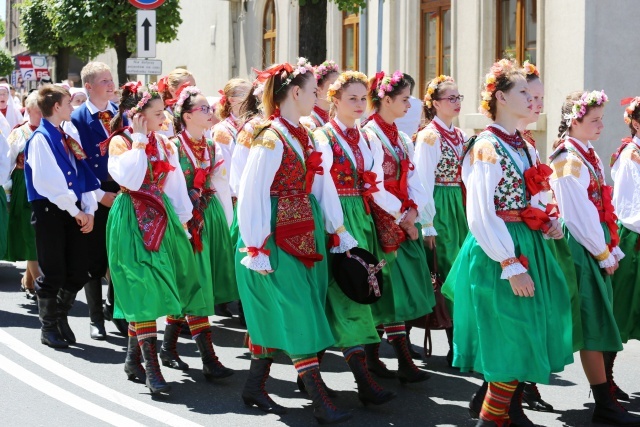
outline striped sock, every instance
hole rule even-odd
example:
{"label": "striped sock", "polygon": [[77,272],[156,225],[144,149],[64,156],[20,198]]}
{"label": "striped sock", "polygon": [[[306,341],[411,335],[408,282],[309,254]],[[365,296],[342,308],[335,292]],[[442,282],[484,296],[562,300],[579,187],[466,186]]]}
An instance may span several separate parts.
{"label": "striped sock", "polygon": [[319,369],[319,364],[318,359],[316,354],[309,355],[294,357],[290,357],[293,363],[295,368],[300,376],[302,376],[307,372],[314,369]]}
{"label": "striped sock", "polygon": [[342,348],[342,350],[343,354],[346,362],[347,361],[348,362],[353,355],[359,352],[364,353],[364,349],[363,346],[352,346],[354,347]]}
{"label": "striped sock", "polygon": [[406,335],[406,328],[404,322],[395,322],[393,323],[388,323],[384,325],[384,329],[387,335],[387,339],[391,342],[395,339]]}
{"label": "striped sock", "polygon": [[186,315],[186,319],[193,339],[196,339],[199,334],[209,329],[210,325],[208,317],[198,316]]}
{"label": "striped sock", "polygon": [[248,348],[250,352],[253,359],[272,359],[280,350],[272,348],[264,347],[253,343],[248,333],[245,333],[244,342],[243,346]]}
{"label": "striped sock", "polygon": [[137,336],[139,342],[145,339],[150,338],[157,338],[157,328],[156,321],[154,320],[152,321],[136,322],[135,325],[136,330],[135,332]]}
{"label": "striped sock", "polygon": [[180,317],[173,316],[171,315],[167,315],[166,318],[165,324],[168,325],[176,324],[180,325],[180,324],[184,323],[184,318]]}
{"label": "striped sock", "polygon": [[136,323],[134,322],[129,322],[128,327],[128,337],[136,337]]}
{"label": "striped sock", "polygon": [[378,325],[377,327],[376,325],[376,330],[381,340],[384,334],[385,330],[383,325]]}
{"label": "striped sock", "polygon": [[500,426],[506,418],[510,403],[512,397],[518,384],[518,381],[512,381],[507,383],[503,382],[490,382],[482,406],[480,417],[482,420],[495,422],[496,424]]}

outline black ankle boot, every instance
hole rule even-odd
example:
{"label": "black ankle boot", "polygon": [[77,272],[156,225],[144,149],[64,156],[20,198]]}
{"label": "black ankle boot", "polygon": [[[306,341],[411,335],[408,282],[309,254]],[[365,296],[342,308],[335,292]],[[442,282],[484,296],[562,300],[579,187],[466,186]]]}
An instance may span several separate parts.
{"label": "black ankle boot", "polygon": [[153,337],[154,338],[146,338],[140,342],[139,342],[144,362],[146,377],[146,385],[150,390],[152,394],[168,392],[171,388],[171,386],[167,384],[163,377],[158,360],[157,347],[157,338]]}
{"label": "black ankle boot", "polygon": [[90,338],[96,340],[106,340],[106,332],[104,322],[104,317],[102,299],[102,279],[91,279],[84,287],[87,304],[89,309],[90,325]]}
{"label": "black ankle boot", "polygon": [[473,395],[470,401],[468,406],[469,414],[472,419],[478,419],[481,411],[483,402],[488,388],[488,382],[484,381],[478,390]]}
{"label": "black ankle boot", "polygon": [[396,393],[382,389],[374,380],[371,376],[367,368],[365,355],[363,351],[358,351],[351,355],[351,356],[347,362],[356,380],[358,391],[358,399],[366,406],[369,404],[379,405],[387,402],[397,397]]}
{"label": "black ankle boot", "polygon": [[114,298],[113,285],[111,281],[109,281],[108,286],[107,297],[105,301],[103,312],[103,316],[106,321],[112,321],[116,327],[119,333],[124,336],[128,336],[128,322],[124,319],[118,319],[113,317],[114,309]]}
{"label": "black ankle boot", "polygon": [[144,383],[146,382],[146,374],[143,366],[142,365],[142,353],[138,342],[137,337],[128,337],[128,343],[127,354],[125,359],[124,370],[129,380]]}
{"label": "black ankle boot", "polygon": [[524,402],[528,404],[529,408],[536,411],[547,412],[553,412],[553,406],[542,399],[539,391],[537,387],[536,383],[532,383],[526,382],[524,387],[523,394],[523,398]]}
{"label": "black ankle boot", "polygon": [[262,359],[251,359],[249,374],[241,396],[246,406],[255,406],[259,409],[265,412],[281,415],[286,413],[287,409],[272,400],[266,391],[265,387],[273,360],[272,358],[266,358]]}
{"label": "black ankle boot", "polygon": [[412,358],[417,360],[421,360],[422,358],[420,353],[414,350],[410,339],[410,332],[412,328],[408,325],[406,328],[406,338],[409,352]]}
{"label": "black ankle boot", "polygon": [[380,342],[375,344],[368,344],[364,345],[365,349],[366,361],[368,369],[379,377],[384,378],[396,378],[396,373],[388,369],[384,363],[380,360],[379,356],[379,352]]}
{"label": "black ankle boot", "polygon": [[68,291],[64,289],[59,289],[57,296],[57,326],[61,337],[69,343],[74,344],[76,343],[76,337],[68,323],[68,314],[75,301],[76,293]]}
{"label": "black ankle boot", "polygon": [[219,379],[228,377],[234,374],[234,371],[222,365],[216,355],[211,338],[211,330],[207,330],[200,333],[194,340],[200,353],[203,364],[203,374],[208,380],[213,379]]}
{"label": "black ankle boot", "polygon": [[426,371],[419,370],[414,363],[409,353],[406,338],[405,336],[398,336],[391,343],[397,356],[399,368],[398,366],[397,377],[401,383],[413,383],[425,381],[430,378]]}
{"label": "black ankle boot", "polygon": [[509,407],[508,412],[511,427],[535,427],[535,425],[525,414],[522,407],[523,389],[524,391],[525,383],[523,382],[519,382],[512,396]]}
{"label": "black ankle boot", "polygon": [[[299,391],[308,395],[305,385],[303,381],[299,375],[297,375],[297,380],[296,380]],[[336,391],[330,388],[323,382],[326,391],[328,396],[332,398],[337,398],[338,396]],[[318,361],[319,366],[320,366],[327,350],[323,350],[317,353]]]}
{"label": "black ankle boot", "polygon": [[618,352],[603,352],[603,356],[604,360],[606,377],[609,384],[613,392],[614,396],[617,400],[627,401],[627,403],[630,399],[629,395],[621,389],[615,382],[613,376],[613,369],[614,363]]}
{"label": "black ankle boot", "polygon": [[600,384],[591,386],[596,404],[591,421],[617,426],[632,427],[640,427],[640,417],[627,412],[625,408],[617,402],[612,393],[609,383],[607,382]]}
{"label": "black ankle boot", "polygon": [[479,419],[475,427],[501,427],[503,426],[498,426],[498,424],[492,421],[485,420],[481,419]]}
{"label": "black ankle boot", "polygon": [[163,366],[166,366],[171,368],[185,371],[189,369],[189,365],[181,360],[177,351],[177,342],[180,334],[181,324],[172,323],[165,326],[164,336],[160,353],[160,357]]}
{"label": "black ankle boot", "polygon": [[41,331],[41,343],[53,348],[68,348],[68,343],[61,337],[57,327],[57,314],[58,316],[57,302],[57,298],[44,298],[40,296],[37,300],[39,312],[39,318],[42,324]]}
{"label": "black ankle boot", "polygon": [[352,414],[337,409],[331,400],[327,393],[318,368],[314,368],[307,371],[302,375],[302,379],[313,403],[314,416],[319,424],[334,424],[346,421],[352,418]]}

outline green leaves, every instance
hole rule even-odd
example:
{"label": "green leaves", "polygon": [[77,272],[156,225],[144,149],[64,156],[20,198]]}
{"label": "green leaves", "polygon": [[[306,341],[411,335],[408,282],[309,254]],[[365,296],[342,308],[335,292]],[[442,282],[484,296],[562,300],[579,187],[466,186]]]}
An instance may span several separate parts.
{"label": "green leaves", "polygon": [[0,75],[4,76],[6,75],[10,75],[12,71],[13,71],[15,67],[15,63],[13,58],[9,52],[3,49],[0,52]]}

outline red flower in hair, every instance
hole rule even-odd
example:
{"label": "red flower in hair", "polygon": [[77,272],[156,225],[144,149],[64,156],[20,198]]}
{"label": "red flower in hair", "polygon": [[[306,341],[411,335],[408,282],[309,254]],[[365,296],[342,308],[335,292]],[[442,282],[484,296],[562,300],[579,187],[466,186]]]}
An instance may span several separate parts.
{"label": "red flower in hair", "polygon": [[138,90],[142,85],[142,84],[139,80],[136,84],[136,82],[129,82],[122,86],[121,89],[127,89],[132,93],[137,94]]}
{"label": "red flower in hair", "polygon": [[158,90],[160,93],[164,93],[167,87],[167,85],[168,77],[166,76],[160,79],[157,84]]}
{"label": "red flower in hair", "polygon": [[222,96],[219,102],[219,105],[223,106],[227,103],[227,99],[225,94],[223,90],[219,90],[218,93]]}

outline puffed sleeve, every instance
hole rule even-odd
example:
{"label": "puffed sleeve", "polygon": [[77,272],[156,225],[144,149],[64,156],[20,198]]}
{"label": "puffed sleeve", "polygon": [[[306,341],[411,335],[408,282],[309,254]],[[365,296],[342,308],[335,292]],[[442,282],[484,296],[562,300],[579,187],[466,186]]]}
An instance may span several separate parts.
{"label": "puffed sleeve", "polygon": [[211,183],[216,192],[216,196],[222,205],[229,228],[233,220],[233,209],[230,186],[228,179],[229,178],[228,167],[224,160],[222,150],[219,145],[214,144],[215,153],[213,163],[213,171],[210,175]]}
{"label": "puffed sleeve", "polygon": [[418,133],[415,146],[414,162],[415,170],[426,193],[430,197],[431,205],[427,205],[427,213],[431,215],[431,227],[428,223],[423,225],[423,236],[427,236],[438,235],[432,224],[436,214],[435,203],[433,200],[436,170],[441,157],[441,143],[436,133],[431,128],[425,128]]}
{"label": "puffed sleeve", "polygon": [[[283,145],[274,132],[267,129],[255,138],[252,144],[245,169],[240,182],[237,206],[237,216],[240,235],[246,247],[251,248],[262,249],[271,233],[271,208],[270,189],[277,171],[281,165],[283,152]],[[263,252],[255,252],[252,254],[248,254],[242,259],[241,263],[251,270],[271,270],[270,258]]]}
{"label": "puffed sleeve", "polygon": [[640,233],[640,156],[635,149],[630,148],[626,148],[621,154],[619,158],[614,165],[611,172],[614,182],[613,202],[616,214],[623,225],[627,228],[636,233]]}
{"label": "puffed sleeve", "polygon": [[[423,227],[423,235],[429,236],[437,234],[433,226],[433,219],[435,215],[435,205],[432,194],[430,194],[424,189],[414,165],[412,170],[410,169],[408,173],[408,194],[410,199],[414,201],[418,208],[418,215],[417,220]],[[407,146],[409,158],[413,164],[414,154],[414,145],[405,134],[402,135]]]}
{"label": "puffed sleeve", "polygon": [[220,122],[215,125],[213,129],[213,135],[212,137],[215,143],[220,146],[223,154],[224,159],[227,165],[231,165],[231,160],[235,145],[235,142],[233,137],[225,126],[223,122]]}
{"label": "puffed sleeve", "polygon": [[240,182],[248,157],[252,141],[253,133],[253,126],[250,120],[238,134],[237,142],[231,158],[229,181],[232,193],[238,195]]}
{"label": "puffed sleeve", "polygon": [[513,276],[526,272],[524,266],[517,260],[513,241],[503,220],[496,215],[494,200],[495,189],[502,178],[502,169],[499,163],[499,158],[493,143],[485,139],[478,139],[467,156],[463,159],[462,175],[467,191],[466,202],[468,224],[471,232],[484,252],[493,260],[504,265],[500,279],[508,279]]}
{"label": "puffed sleeve", "polygon": [[114,136],[110,142],[109,149],[108,170],[111,177],[121,186],[133,191],[138,191],[142,185],[148,166],[148,160],[145,151],[148,140],[146,135],[139,133],[134,133],[132,136],[133,142],[130,150],[123,136]]}
{"label": "puffed sleeve", "polygon": [[590,181],[589,170],[576,156],[566,153],[562,153],[555,158],[551,165],[553,172],[550,182],[558,203],[559,209],[565,225],[576,240],[598,261],[601,268],[615,266],[615,258],[609,251],[596,207],[589,199],[587,189]]}
{"label": "puffed sleeve", "polygon": [[13,169],[11,165],[12,164],[10,156],[10,152],[11,150],[5,135],[0,135],[0,185],[4,185],[6,183],[10,180],[11,170]]}
{"label": "puffed sleeve", "polygon": [[343,253],[357,246],[359,244],[349,233],[344,226],[344,216],[338,194],[330,171],[333,164],[333,155],[330,143],[323,129],[319,127],[314,134],[315,145],[316,149],[322,154],[322,165],[324,173],[322,175],[316,174],[312,188],[312,192],[323,210],[326,230],[329,234],[334,234],[338,236],[338,245],[330,248],[330,252],[335,253]]}
{"label": "puffed sleeve", "polygon": [[168,161],[175,169],[168,173],[164,186],[164,192],[169,199],[181,223],[185,225],[192,217],[193,206],[188,193],[186,182],[182,169],[180,165],[178,152],[174,143],[168,140],[165,135],[156,134],[159,139],[163,138],[168,152]]}

